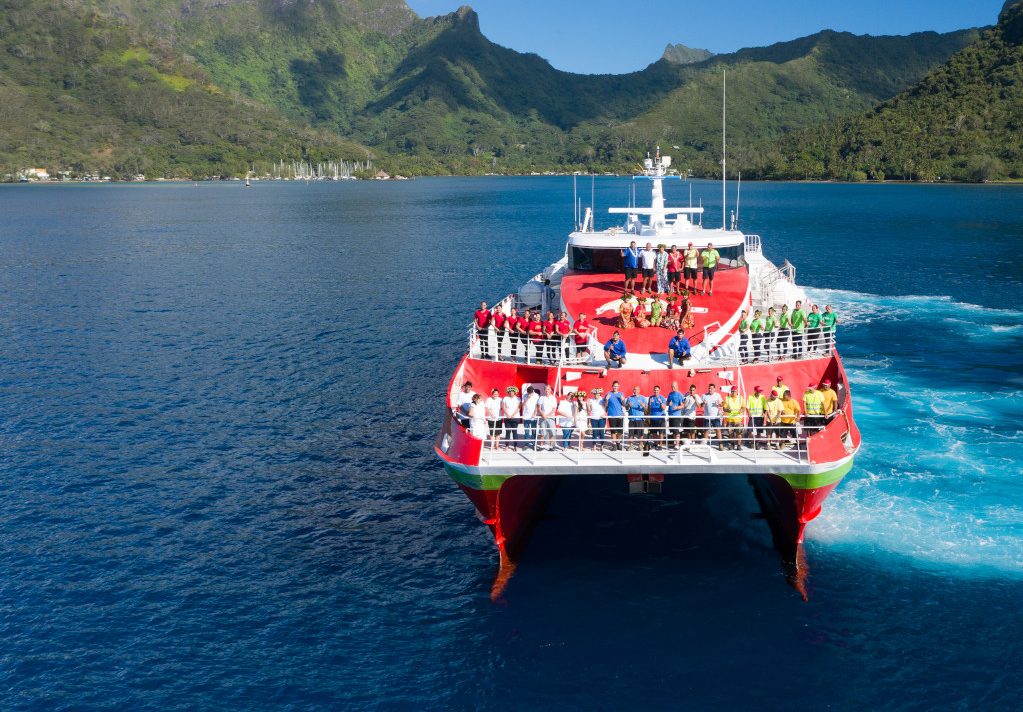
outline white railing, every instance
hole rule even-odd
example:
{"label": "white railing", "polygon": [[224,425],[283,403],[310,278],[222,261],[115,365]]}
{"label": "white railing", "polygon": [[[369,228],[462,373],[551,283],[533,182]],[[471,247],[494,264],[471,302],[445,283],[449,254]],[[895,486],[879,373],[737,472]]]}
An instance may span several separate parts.
{"label": "white railing", "polygon": [[805,358],[817,358],[829,355],[835,348],[836,334],[834,330],[827,331],[818,328],[795,332],[789,330],[784,332],[776,331],[756,334],[748,333],[737,334],[734,340],[735,354],[740,364],[746,364],[793,360]]}
{"label": "white railing", "polygon": [[758,289],[759,293],[757,303],[762,306],[773,306],[772,302],[775,285],[781,281],[785,281],[791,284],[795,284],[796,274],[796,268],[787,259],[781,267],[777,267],[761,275],[758,281]]}
{"label": "white railing", "polygon": [[554,337],[535,340],[526,335],[513,335],[506,331],[496,332],[490,327],[482,334],[474,322],[469,329],[469,341],[468,354],[473,358],[493,360],[497,361],[558,366],[576,366],[589,364],[597,357],[603,357],[602,346],[597,339],[595,330],[588,332],[586,344],[577,344],[575,335]]}
{"label": "white railing", "polygon": [[747,234],[745,237],[745,250],[747,254],[762,254],[762,245],[761,236],[756,234]]}
{"label": "white railing", "polygon": [[709,422],[703,417],[633,417],[588,419],[586,432],[580,433],[575,426],[561,425],[562,417],[525,420],[517,418],[489,422],[480,461],[488,464],[500,461],[506,455],[518,457],[531,464],[543,465],[566,457],[577,464],[603,461],[607,464],[647,463],[643,458],[654,456],[666,459],[666,463],[707,462],[708,455],[718,461],[730,457],[753,463],[779,457],[798,463],[809,463],[807,438],[821,430],[834,416],[810,416],[793,423],[767,424],[763,415],[754,419],[745,416],[741,422],[730,423],[719,417]]}

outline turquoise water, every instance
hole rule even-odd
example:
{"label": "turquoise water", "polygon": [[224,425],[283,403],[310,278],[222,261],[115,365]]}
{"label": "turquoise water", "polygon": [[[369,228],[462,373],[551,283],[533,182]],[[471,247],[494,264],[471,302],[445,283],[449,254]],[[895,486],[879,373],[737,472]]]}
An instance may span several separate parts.
{"label": "turquoise water", "polygon": [[[808,529],[809,602],[791,589],[745,478],[668,479],[662,498],[630,497],[615,477],[576,480],[558,490],[501,602],[488,598],[497,558],[488,534],[431,453],[444,391],[462,350],[467,316],[478,299],[501,297],[561,254],[571,222],[571,178],[418,180],[410,183],[69,186],[0,186],[0,585],[0,709],[655,708],[1020,709],[1023,581],[1023,268],[1017,256],[1023,236],[1023,190],[1015,187],[744,184],[741,226],[762,236],[771,260],[791,259],[814,299],[835,304],[864,446],[855,466]],[[600,179],[595,188],[598,210],[627,201],[628,180]],[[719,186],[697,182],[711,224],[718,224]],[[669,203],[689,198],[677,183],[668,188]]]}

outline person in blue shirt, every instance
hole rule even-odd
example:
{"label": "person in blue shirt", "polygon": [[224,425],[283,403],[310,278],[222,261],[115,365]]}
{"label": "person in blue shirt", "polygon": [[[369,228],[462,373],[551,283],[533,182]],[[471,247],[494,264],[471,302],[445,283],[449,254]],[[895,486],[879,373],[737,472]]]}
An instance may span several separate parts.
{"label": "person in blue shirt", "polygon": [[648,406],[649,419],[648,424],[650,429],[649,436],[649,442],[653,443],[655,448],[659,448],[661,444],[666,444],[666,432],[665,427],[667,423],[666,416],[667,399],[660,393],[660,386],[654,386],[653,393],[648,400]]}
{"label": "person in blue shirt", "polygon": [[637,248],[636,242],[632,241],[629,247],[621,252],[624,259],[625,285],[624,287],[625,291],[630,292],[634,291],[635,281],[638,273],[640,252]]}
{"label": "person in blue shirt", "polygon": [[682,407],[685,397],[680,390],[677,382],[671,383],[671,390],[667,396],[668,424],[666,435],[667,440],[674,438],[674,445],[676,448],[680,447],[682,431]]}
{"label": "person in blue shirt", "polygon": [[675,337],[670,340],[668,348],[668,363],[669,369],[673,368],[677,360],[679,365],[684,366],[685,359],[691,358],[691,346],[689,341],[684,335],[684,331],[679,329]]}
{"label": "person in blue shirt", "polygon": [[619,443],[620,435],[624,440],[625,396],[620,390],[620,381],[614,381],[611,386],[611,390],[603,399],[603,404],[607,414],[608,428],[610,432],[612,441],[612,449],[620,450],[623,444]]}
{"label": "person in blue shirt", "polygon": [[619,331],[615,331],[612,336],[612,339],[605,344],[604,351],[605,358],[609,367],[613,367],[622,368],[626,363],[626,344],[621,340]]}
{"label": "person in blue shirt", "polygon": [[628,437],[630,446],[634,446],[638,450],[642,449],[643,435],[646,422],[647,408],[647,398],[640,394],[640,389],[637,385],[633,390],[633,394],[626,400],[625,405],[628,412],[629,428]]}

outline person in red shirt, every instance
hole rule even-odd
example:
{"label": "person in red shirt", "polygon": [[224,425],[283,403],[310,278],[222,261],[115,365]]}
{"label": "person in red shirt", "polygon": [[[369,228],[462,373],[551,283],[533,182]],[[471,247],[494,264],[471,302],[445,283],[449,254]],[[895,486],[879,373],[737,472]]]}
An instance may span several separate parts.
{"label": "person in red shirt", "polygon": [[502,305],[498,304],[495,308],[491,316],[492,327],[495,337],[496,347],[494,356],[495,360],[500,360],[502,341],[506,334],[507,317],[504,313]]}
{"label": "person in red shirt", "polygon": [[[542,356],[544,337],[544,331],[539,311],[532,313],[532,319],[528,325],[528,331],[534,354],[537,361],[541,360]],[[527,352],[527,360],[528,358],[528,350]]]}
{"label": "person in red shirt", "polygon": [[510,358],[516,360],[516,347],[519,340],[518,326],[519,318],[514,306],[510,309],[510,313],[506,321],[505,327],[509,342]]}
{"label": "person in red shirt", "polygon": [[489,340],[492,317],[485,300],[474,313],[474,318],[478,336],[480,348],[480,354],[482,358],[489,358]]}
{"label": "person in red shirt", "polygon": [[572,326],[570,321],[566,312],[561,312],[560,317],[556,323],[556,329],[561,348],[565,358],[570,357],[570,348],[569,337],[572,332]]}
{"label": "person in red shirt", "polygon": [[526,309],[524,313],[519,319],[516,328],[518,334],[518,338],[521,349],[521,358],[528,361],[528,349],[529,351],[528,340],[529,326],[532,319],[532,310]]}
{"label": "person in red shirt", "polygon": [[578,318],[575,323],[573,331],[577,355],[584,356],[589,355],[588,345],[591,326],[587,320],[585,313],[580,313]]}
{"label": "person in red shirt", "polygon": [[547,317],[543,323],[543,328],[546,346],[546,357],[547,361],[553,363],[557,357],[557,342],[556,333],[557,327],[554,312],[548,312]]}
{"label": "person in red shirt", "polygon": [[668,270],[669,292],[677,294],[681,283],[683,267],[683,255],[678,249],[677,245],[672,245],[668,258]]}

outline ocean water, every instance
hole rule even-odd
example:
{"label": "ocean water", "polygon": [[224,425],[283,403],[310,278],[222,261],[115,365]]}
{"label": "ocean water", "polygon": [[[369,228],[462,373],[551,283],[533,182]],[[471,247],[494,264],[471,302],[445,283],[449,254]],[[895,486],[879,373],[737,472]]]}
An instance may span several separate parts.
{"label": "ocean water", "polygon": [[[501,600],[489,600],[497,559],[489,534],[431,454],[446,384],[463,348],[468,314],[479,298],[499,298],[560,255],[572,220],[572,180],[567,178],[419,180],[407,183],[0,186],[0,709],[265,710],[375,709],[1020,709],[1023,705],[1023,299],[1023,189],[1017,187],[748,184],[742,187],[742,227],[763,236],[768,257],[791,260],[814,299],[834,304],[864,445],[856,465],[808,530],[808,602],[791,589],[745,478],[670,478],[660,498],[630,497],[616,477],[575,480],[560,488]],[[627,201],[629,180],[599,179],[593,189],[598,210]],[[708,207],[707,224],[719,224],[719,187],[697,182],[693,194]],[[668,201],[688,200],[688,187],[673,184]]]}

